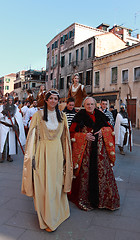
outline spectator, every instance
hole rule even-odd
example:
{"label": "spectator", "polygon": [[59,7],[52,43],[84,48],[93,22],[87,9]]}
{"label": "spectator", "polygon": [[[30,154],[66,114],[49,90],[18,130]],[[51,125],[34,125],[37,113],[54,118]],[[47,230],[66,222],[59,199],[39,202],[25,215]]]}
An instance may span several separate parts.
{"label": "spectator", "polygon": [[101,106],[100,110],[109,118],[109,122],[114,128],[114,121],[113,114],[108,110],[107,109],[107,99],[103,98],[101,101],[100,106]]}
{"label": "spectator", "polygon": [[72,120],[76,113],[74,106],[75,108],[75,101],[73,97],[71,97],[67,99],[67,104],[64,110],[63,109],[63,113],[64,111],[67,117],[68,122],[68,126],[70,127]]}

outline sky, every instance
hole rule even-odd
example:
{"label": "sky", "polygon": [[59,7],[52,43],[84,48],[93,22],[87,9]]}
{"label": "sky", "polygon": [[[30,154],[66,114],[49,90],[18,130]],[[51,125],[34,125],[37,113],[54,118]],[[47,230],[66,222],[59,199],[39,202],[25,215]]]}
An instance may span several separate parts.
{"label": "sky", "polygon": [[79,0],[62,1],[56,0],[51,1],[47,0],[0,0],[0,77],[12,73],[16,73],[19,71],[32,69],[41,70],[41,68],[46,68],[46,64],[47,50],[46,46],[51,40],[57,34],[75,22],[78,23],[95,28],[102,23],[110,24],[110,28],[115,24],[124,26],[133,30],[132,34],[140,33],[140,0],[135,0],[131,1],[121,0],[98,1],[90,0],[83,1]]}

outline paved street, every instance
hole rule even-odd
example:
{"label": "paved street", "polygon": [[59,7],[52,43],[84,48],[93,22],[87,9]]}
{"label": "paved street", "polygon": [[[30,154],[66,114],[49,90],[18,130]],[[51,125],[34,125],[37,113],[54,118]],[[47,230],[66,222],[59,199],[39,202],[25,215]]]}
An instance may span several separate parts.
{"label": "paved street", "polygon": [[55,232],[51,233],[39,229],[38,220],[34,207],[32,198],[27,197],[21,194],[21,181],[22,175],[23,155],[21,151],[17,158],[17,156],[14,157],[14,162],[10,163],[8,162],[0,163],[0,240],[65,240],[136,240],[140,240],[140,130],[134,130],[134,145],[133,150],[131,153],[126,149],[126,155],[124,156],[120,155],[116,147],[116,154],[117,158],[115,167],[114,168],[114,172],[117,182],[121,200],[121,205],[120,209],[113,212],[106,210],[94,210],[90,212],[85,212],[77,208],[72,204],[70,204],[71,210],[71,215],[69,219],[62,224]]}

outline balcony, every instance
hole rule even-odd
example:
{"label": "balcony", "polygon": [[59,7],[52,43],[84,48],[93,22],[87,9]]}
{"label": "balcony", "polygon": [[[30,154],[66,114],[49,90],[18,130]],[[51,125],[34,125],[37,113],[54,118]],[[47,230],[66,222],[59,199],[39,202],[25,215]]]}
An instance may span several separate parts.
{"label": "balcony", "polygon": [[74,61],[72,62],[71,63],[71,64],[74,69],[77,65],[78,67],[78,61]]}

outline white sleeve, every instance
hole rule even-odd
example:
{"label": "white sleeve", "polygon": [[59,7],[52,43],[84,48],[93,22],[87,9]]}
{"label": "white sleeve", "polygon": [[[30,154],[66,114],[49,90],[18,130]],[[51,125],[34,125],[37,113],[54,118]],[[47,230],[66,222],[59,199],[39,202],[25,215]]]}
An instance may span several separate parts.
{"label": "white sleeve", "polygon": [[24,125],[27,126],[28,122],[30,119],[30,109],[28,109],[25,116],[25,121]]}
{"label": "white sleeve", "polygon": [[84,85],[81,85],[81,89],[83,92],[84,86]]}

